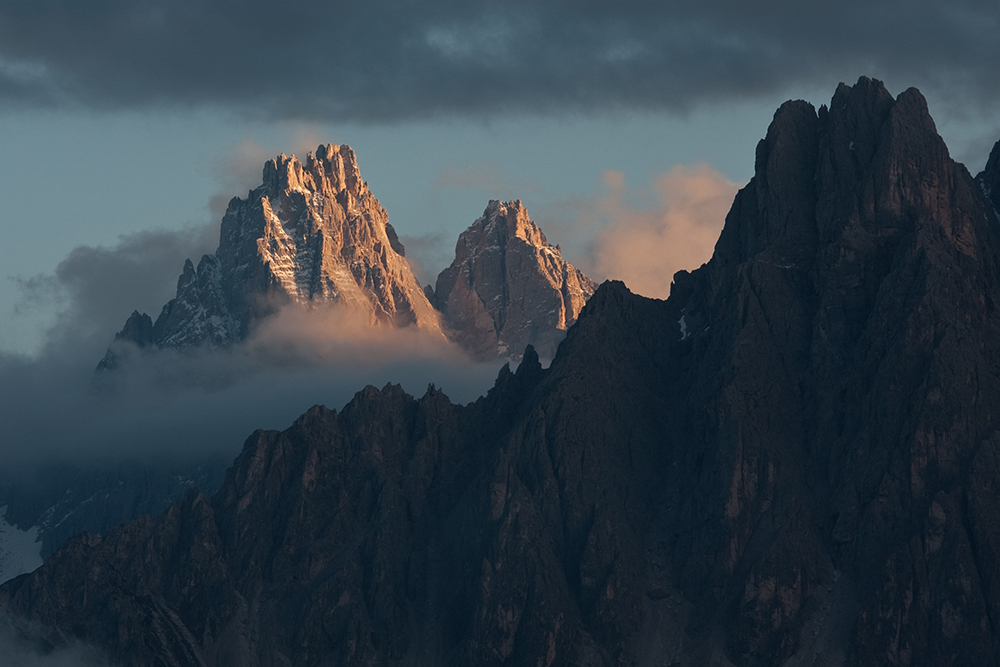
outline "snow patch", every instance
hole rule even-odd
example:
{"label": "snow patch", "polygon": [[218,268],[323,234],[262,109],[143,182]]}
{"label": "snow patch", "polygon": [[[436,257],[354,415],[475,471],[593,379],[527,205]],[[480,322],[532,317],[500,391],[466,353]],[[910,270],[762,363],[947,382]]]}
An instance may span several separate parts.
{"label": "snow patch", "polygon": [[26,531],[21,531],[15,526],[8,524],[6,520],[7,505],[0,507],[0,584],[18,576],[36,569],[44,563],[41,554],[42,543],[39,541],[38,526],[34,526]]}
{"label": "snow patch", "polygon": [[690,335],[687,327],[686,320],[686,316],[682,314],[682,317],[677,321],[680,327],[681,335],[681,341],[686,340]]}

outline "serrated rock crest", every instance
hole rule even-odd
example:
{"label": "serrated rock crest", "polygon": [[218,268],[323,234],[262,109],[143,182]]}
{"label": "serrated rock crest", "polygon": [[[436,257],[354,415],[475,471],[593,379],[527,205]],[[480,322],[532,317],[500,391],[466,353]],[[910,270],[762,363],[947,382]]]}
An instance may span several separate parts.
{"label": "serrated rock crest", "polygon": [[[303,161],[281,154],[264,165],[261,185],[242,198],[232,198],[222,221],[219,247],[213,255],[205,255],[196,267],[188,260],[178,281],[177,296],[165,305],[152,328],[152,340],[129,335],[136,327],[122,329],[115,342],[129,341],[142,347],[183,348],[208,345],[216,348],[246,339],[259,321],[285,303],[312,304],[338,303],[368,314],[373,324],[413,326],[440,332],[439,317],[424,294],[403,255],[404,250],[389,222],[387,213],[361,178],[354,151],[347,145],[321,145]],[[114,366],[114,343],[101,367]]]}

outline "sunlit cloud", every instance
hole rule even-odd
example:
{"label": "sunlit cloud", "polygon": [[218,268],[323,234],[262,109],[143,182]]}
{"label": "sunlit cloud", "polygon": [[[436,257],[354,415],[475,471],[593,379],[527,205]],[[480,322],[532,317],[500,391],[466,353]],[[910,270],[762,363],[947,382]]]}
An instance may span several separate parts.
{"label": "sunlit cloud", "polygon": [[654,298],[667,298],[674,272],[695,269],[710,258],[738,186],[706,165],[678,166],[656,178],[650,188],[629,188],[622,172],[608,171],[603,174],[604,193],[579,211],[578,228],[595,230],[589,256],[581,262],[595,279],[620,279],[634,292]]}
{"label": "sunlit cloud", "polygon": [[463,351],[444,337],[440,332],[416,326],[400,327],[375,322],[369,314],[337,304],[306,306],[293,304],[284,307],[277,313],[263,322],[244,346],[247,354],[257,362],[272,366],[310,366],[321,363],[339,366],[373,367],[410,359],[428,358],[447,363],[463,363],[471,360]]}

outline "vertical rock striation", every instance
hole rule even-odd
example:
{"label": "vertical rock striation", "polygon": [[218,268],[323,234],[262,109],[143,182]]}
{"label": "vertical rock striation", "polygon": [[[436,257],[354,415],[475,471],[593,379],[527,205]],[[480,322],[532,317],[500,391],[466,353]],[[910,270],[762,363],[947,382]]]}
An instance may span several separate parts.
{"label": "vertical rock striation", "polygon": [[[722,622],[730,658],[739,664],[768,664],[823,645],[851,664],[995,664],[1000,626],[995,625],[995,548],[998,522],[991,484],[982,477],[998,451],[996,415],[1000,414],[1000,236],[991,205],[965,168],[951,160],[919,92],[910,88],[894,100],[881,83],[863,77],[854,87],[840,85],[828,110],[793,101],[781,107],[757,152],[756,175],[737,196],[711,263],[701,271],[678,275],[672,300],[687,327],[692,387],[688,431],[698,443],[696,473],[686,479],[684,548],[673,551],[690,600],[701,592],[702,622]],[[802,629],[834,600],[846,600],[840,620]]]}

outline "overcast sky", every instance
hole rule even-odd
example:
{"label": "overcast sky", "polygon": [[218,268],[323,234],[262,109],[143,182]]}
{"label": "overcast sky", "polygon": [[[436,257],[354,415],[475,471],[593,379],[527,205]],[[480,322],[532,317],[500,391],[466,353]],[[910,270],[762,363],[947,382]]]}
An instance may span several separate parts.
{"label": "overcast sky", "polygon": [[[779,103],[793,97],[826,104],[840,81],[852,83],[862,74],[881,78],[894,95],[913,85],[921,89],[954,157],[979,172],[1000,130],[1000,5],[993,0],[682,2],[506,1],[241,2],[214,0],[31,0],[0,0],[0,217],[5,240],[0,246],[0,351],[35,358],[3,361],[0,372],[22,378],[91,368],[133,308],[155,315],[173,292],[184,258],[214,251],[226,201],[258,185],[263,161],[279,152],[302,154],[323,142],[352,144],[363,174],[403,240],[421,280],[429,283],[450,260],[458,234],[482,213],[489,199],[521,199],[552,242],[596,279],[622,278],[639,293],[665,297],[673,271],[706,261],[733,193],[752,176],[754,149]],[[60,346],[79,356],[71,363],[53,351]]]}

